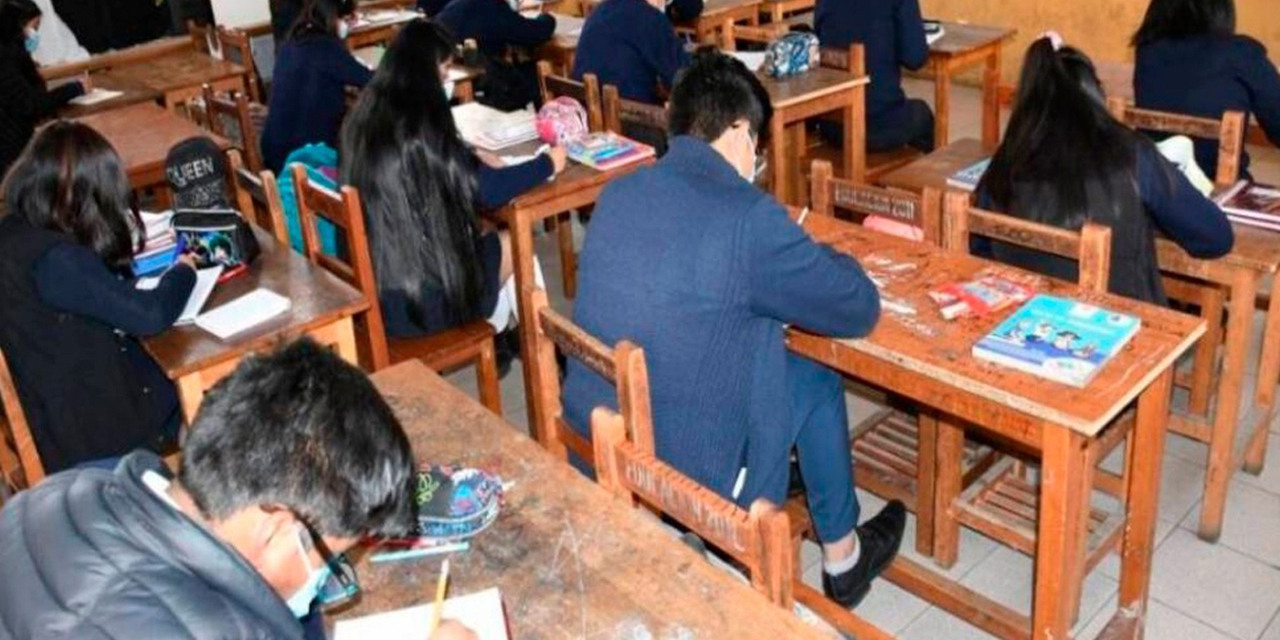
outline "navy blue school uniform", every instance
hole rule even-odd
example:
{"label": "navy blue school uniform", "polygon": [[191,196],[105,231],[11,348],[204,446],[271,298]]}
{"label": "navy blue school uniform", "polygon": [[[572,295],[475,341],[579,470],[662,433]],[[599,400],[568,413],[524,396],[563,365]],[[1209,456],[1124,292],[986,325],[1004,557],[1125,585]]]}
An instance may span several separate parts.
{"label": "navy blue school uniform", "polygon": [[[1280,76],[1262,44],[1252,38],[1236,35],[1204,35],[1183,39],[1157,41],[1137,48],[1134,80],[1135,102],[1139,107],[1219,119],[1225,111],[1234,110],[1253,114],[1272,143],[1280,145]],[[1195,139],[1196,162],[1211,176],[1216,171],[1218,156],[1217,141]],[[1244,152],[1241,164],[1242,174],[1248,176],[1249,154]]]}
{"label": "navy blue school uniform", "polygon": [[689,57],[668,18],[644,0],[606,0],[592,12],[583,26],[572,72],[572,78],[580,79],[587,73],[595,74],[602,85],[615,85],[623,98],[659,105],[659,85],[669,90],[673,85],[676,72],[688,63]]}
{"label": "navy blue school uniform", "polygon": [[526,18],[516,11],[504,0],[450,0],[436,16],[437,21],[447,27],[459,42],[469,39],[475,39],[481,52],[490,57],[501,57],[509,47],[536,47],[548,42],[554,34],[556,22],[552,15],[544,13],[534,18]]}
{"label": "navy blue school uniform", "polygon": [[418,0],[416,6],[419,11],[430,17],[434,17],[439,14],[450,0]]}
{"label": "navy blue school uniform", "polygon": [[[853,491],[844,394],[840,375],[811,361],[787,354],[783,329],[788,322],[829,335],[856,336],[868,334],[879,316],[879,294],[854,259],[814,242],[769,195],[754,188],[710,145],[694,137],[676,136],[662,159],[608,185],[598,203],[580,257],[579,290],[573,321],[607,344],[630,339],[646,351],[658,458],[730,500],[741,468],[748,469],[737,503],[745,505],[762,496],[780,505],[787,492],[791,446],[797,447],[820,540],[831,541],[847,534],[857,522],[858,508]],[[593,372],[570,359],[563,394],[567,421],[587,438],[590,412],[598,405],[616,407],[615,389]]]}
{"label": "navy blue school uniform", "polygon": [[872,80],[867,93],[867,148],[875,152],[908,145],[931,152],[933,145],[934,116],[926,102],[907,98],[901,87],[901,67],[917,70],[927,62],[929,53],[918,0],[818,0],[815,10],[815,30],[823,47],[846,48],[856,42],[862,43],[866,51],[867,70]]}
{"label": "navy blue school uniform", "polygon": [[280,49],[275,66],[271,89],[270,108],[261,141],[263,158],[267,167],[277,173],[281,172],[284,161],[291,152],[309,143],[324,143],[336,149],[338,136],[346,109],[346,87],[364,88],[373,73],[353,57],[342,40],[332,35],[315,33],[303,35],[288,42]]}
{"label": "navy blue school uniform", "polygon": [[[1153,145],[1143,141],[1136,151],[1136,193],[1123,195],[1119,201],[1091,208],[1098,211],[1113,210],[1117,218],[1110,224],[1112,231],[1111,266],[1108,288],[1111,293],[1158,304],[1167,304],[1155,252],[1155,231],[1160,231],[1194,257],[1208,259],[1219,257],[1230,251],[1234,240],[1232,228],[1222,210],[1195,190],[1187,178],[1165,159]],[[1076,261],[1002,243],[979,241],[973,244],[973,252],[1030,270],[1073,282],[1078,279],[1078,265]],[[1049,199],[1037,192],[1048,185],[1027,184],[1015,186],[1017,202],[1042,202]],[[1007,214],[1037,221],[1046,218],[1016,204]],[[978,206],[993,207],[991,200],[985,192],[979,191]]]}
{"label": "navy blue school uniform", "polygon": [[699,18],[704,8],[704,0],[667,0],[665,9],[665,13],[671,21],[676,23],[692,21]]}

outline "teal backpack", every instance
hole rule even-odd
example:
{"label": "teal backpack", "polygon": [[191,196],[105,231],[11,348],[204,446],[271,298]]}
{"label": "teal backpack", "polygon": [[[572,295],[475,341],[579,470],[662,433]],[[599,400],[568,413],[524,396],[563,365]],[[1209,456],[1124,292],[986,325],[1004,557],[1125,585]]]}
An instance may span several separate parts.
{"label": "teal backpack", "polygon": [[[336,175],[338,164],[338,152],[324,143],[314,143],[302,147],[290,153],[285,162],[284,169],[277,178],[277,182],[290,244],[297,251],[304,253],[303,235],[296,202],[296,197],[291,167],[295,163],[302,164],[307,168],[308,178],[315,183],[336,191],[339,187],[332,176]],[[337,228],[326,220],[320,219],[317,224],[322,252],[329,255],[338,255]]]}

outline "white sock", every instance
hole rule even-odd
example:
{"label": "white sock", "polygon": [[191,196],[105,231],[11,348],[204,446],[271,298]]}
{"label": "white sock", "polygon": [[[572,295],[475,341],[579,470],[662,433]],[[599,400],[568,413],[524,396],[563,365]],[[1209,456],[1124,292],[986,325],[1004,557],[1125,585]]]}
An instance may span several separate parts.
{"label": "white sock", "polygon": [[853,536],[854,546],[854,550],[846,559],[834,562],[824,560],[823,565],[824,571],[829,575],[836,576],[851,570],[857,563],[860,558],[861,545],[855,530]]}

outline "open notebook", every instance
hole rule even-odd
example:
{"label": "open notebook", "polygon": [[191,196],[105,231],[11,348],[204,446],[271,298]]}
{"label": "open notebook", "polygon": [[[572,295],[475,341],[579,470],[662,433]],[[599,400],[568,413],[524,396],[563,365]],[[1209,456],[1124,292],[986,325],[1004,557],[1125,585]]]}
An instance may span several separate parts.
{"label": "open notebook", "polygon": [[[434,604],[426,604],[353,619],[338,621],[334,629],[334,640],[365,640],[374,638],[388,640],[421,640],[425,635],[430,624]],[[443,604],[443,618],[454,620],[470,628],[480,640],[509,640],[505,615],[499,589],[495,587],[475,593],[446,600]]]}
{"label": "open notebook", "polygon": [[194,322],[197,326],[223,340],[252,328],[287,312],[291,307],[291,300],[264,288],[259,288],[252,291],[197,317]]}

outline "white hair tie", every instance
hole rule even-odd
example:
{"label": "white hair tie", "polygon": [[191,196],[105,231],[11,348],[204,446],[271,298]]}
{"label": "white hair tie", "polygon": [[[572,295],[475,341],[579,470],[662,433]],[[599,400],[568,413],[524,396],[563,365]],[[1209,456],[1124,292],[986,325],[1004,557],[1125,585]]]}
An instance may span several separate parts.
{"label": "white hair tie", "polygon": [[1044,38],[1049,40],[1055,52],[1060,50],[1064,46],[1064,41],[1061,35],[1057,32],[1053,30],[1047,30],[1040,35],[1039,38]]}

